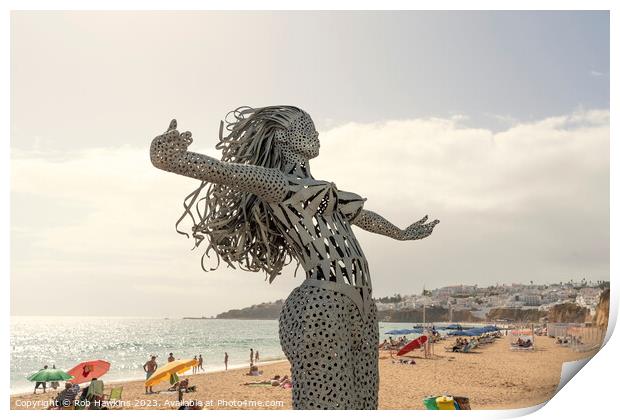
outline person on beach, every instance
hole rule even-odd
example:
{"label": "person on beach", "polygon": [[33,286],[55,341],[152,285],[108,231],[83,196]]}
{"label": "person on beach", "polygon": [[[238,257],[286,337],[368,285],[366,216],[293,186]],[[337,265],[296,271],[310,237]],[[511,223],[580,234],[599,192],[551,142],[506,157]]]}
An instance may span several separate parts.
{"label": "person on beach", "polygon": [[[51,381],[53,382],[50,382],[50,387],[54,390],[58,389],[60,385],[59,382],[55,381]],[[55,364],[53,364],[52,369],[56,369]]]}
{"label": "person on beach", "polygon": [[272,378],[261,381],[246,382],[242,384],[245,385],[264,385],[262,384],[268,385],[266,384],[276,387],[281,385],[283,379],[281,379],[280,375],[276,375]]}
{"label": "person on beach", "polygon": [[225,352],[224,361],[225,366],[225,370],[227,371],[228,365],[228,361],[229,357],[227,352]]}
{"label": "person on beach", "polygon": [[175,361],[175,357],[174,357],[172,352],[170,353],[169,354],[168,360],[167,358],[168,363],[170,363],[174,361]]}
{"label": "person on beach", "polygon": [[203,358],[201,354],[199,354],[198,358],[198,362],[197,371],[200,370],[205,371],[205,370],[203,366]]}
{"label": "person on beach", "polygon": [[[253,272],[263,271],[270,283],[292,262],[298,263],[305,273],[305,280],[291,292],[280,311],[279,330],[281,346],[291,365],[293,382],[293,409],[377,409],[379,388],[378,359],[379,331],[368,262],[356,237],[352,226],[401,241],[420,240],[431,235],[439,220],[429,222],[426,216],[402,230],[377,213],[365,208],[365,199],[360,195],[339,189],[335,183],[313,178],[309,161],[319,155],[320,142],[313,120],[307,112],[295,106],[278,105],[258,108],[242,107],[231,112],[220,126],[220,140],[216,147],[223,154],[220,160],[187,150],[193,141],[191,132],[179,133],[176,120],[171,121],[166,131],[151,141],[150,156],[152,164],[158,169],[200,180],[200,185],[185,198],[183,215],[177,221],[177,231],[184,220],[192,223],[191,234],[180,232],[193,239],[196,247],[207,244],[202,263],[215,252],[218,261]],[[339,161],[348,163],[344,152]]]}
{"label": "person on beach", "polygon": [[464,345],[460,338],[457,337],[456,341],[453,347],[452,348],[452,352],[456,352],[460,350]]}
{"label": "person on beach", "polygon": [[250,365],[249,372],[245,375],[252,376],[258,376],[262,375],[262,371],[259,371],[257,366],[252,363]]}
{"label": "person on beach", "polygon": [[61,391],[55,399],[53,404],[50,409],[56,408],[61,409],[67,408],[75,404],[75,400],[78,395],[80,391],[80,386],[77,384],[72,384],[66,381],[65,385],[65,389]]}
{"label": "person on beach", "polygon": [[170,389],[173,390],[179,389],[180,390],[184,390],[186,391],[189,386],[189,378],[186,378],[182,380],[177,380],[174,384]]}
{"label": "person on beach", "polygon": [[255,363],[258,363],[259,361],[259,352],[260,351],[256,350],[254,358]]}
{"label": "person on beach", "polygon": [[286,389],[291,389],[292,387],[292,382],[288,375],[286,375],[281,379],[280,383],[280,387]]}
{"label": "person on beach", "polygon": [[252,365],[254,362],[254,351],[251,347],[250,352],[250,364]]}
{"label": "person on beach", "polygon": [[103,399],[104,389],[104,382],[95,377],[91,381],[88,387],[87,396],[86,394],[87,399],[91,404],[91,409],[94,406],[95,409],[101,408],[101,403]]}
{"label": "person on beach", "polygon": [[[152,355],[150,359],[143,366],[143,368],[146,374],[146,380],[148,380],[156,370],[158,366],[156,362],[156,356]],[[152,386],[148,387],[145,386],[145,392],[146,394],[153,393],[153,391]]]}
{"label": "person on beach", "polygon": [[[33,395],[34,394],[36,394],[36,392],[40,385],[43,389],[43,393],[46,393],[46,382],[37,381],[35,384],[34,391]],[[44,365],[43,370],[48,369],[48,365]]]}

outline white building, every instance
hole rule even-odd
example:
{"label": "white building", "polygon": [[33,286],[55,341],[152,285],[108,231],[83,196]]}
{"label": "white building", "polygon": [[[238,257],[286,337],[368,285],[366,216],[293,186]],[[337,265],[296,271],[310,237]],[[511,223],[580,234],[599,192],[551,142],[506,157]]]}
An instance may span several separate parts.
{"label": "white building", "polygon": [[537,294],[524,294],[526,295],[522,295],[520,300],[522,300],[525,306],[534,306],[532,307],[540,306],[541,302],[541,296]]}

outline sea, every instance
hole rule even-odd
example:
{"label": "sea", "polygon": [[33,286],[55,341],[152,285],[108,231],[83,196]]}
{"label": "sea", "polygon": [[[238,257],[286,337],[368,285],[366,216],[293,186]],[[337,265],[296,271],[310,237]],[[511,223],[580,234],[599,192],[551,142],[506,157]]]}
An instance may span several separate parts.
{"label": "sea", "polygon": [[[143,365],[152,354],[158,356],[157,363],[164,364],[171,351],[177,359],[192,358],[201,354],[204,360],[205,371],[210,372],[224,370],[224,351],[229,354],[229,368],[248,367],[250,347],[259,352],[261,363],[286,359],[279,344],[277,320],[180,319],[99,317],[35,317],[15,316],[11,319],[10,340],[11,351],[10,382],[11,394],[33,391],[33,384],[26,380],[28,376],[46,366],[68,370],[82,361],[102,359],[111,363],[110,371],[102,378],[109,382],[139,379],[144,379]],[[411,323],[390,323],[380,322],[379,326],[381,342],[387,337],[386,331],[413,327]],[[406,336],[411,339],[417,336],[413,334]]]}

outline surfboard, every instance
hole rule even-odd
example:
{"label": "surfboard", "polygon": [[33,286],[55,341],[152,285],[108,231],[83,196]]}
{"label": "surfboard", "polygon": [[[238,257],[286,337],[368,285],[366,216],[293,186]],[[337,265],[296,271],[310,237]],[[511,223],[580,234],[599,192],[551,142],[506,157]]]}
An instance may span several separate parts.
{"label": "surfboard", "polygon": [[415,339],[408,343],[402,348],[398,351],[397,356],[401,356],[409,352],[422,347],[428,340],[427,336],[423,335]]}

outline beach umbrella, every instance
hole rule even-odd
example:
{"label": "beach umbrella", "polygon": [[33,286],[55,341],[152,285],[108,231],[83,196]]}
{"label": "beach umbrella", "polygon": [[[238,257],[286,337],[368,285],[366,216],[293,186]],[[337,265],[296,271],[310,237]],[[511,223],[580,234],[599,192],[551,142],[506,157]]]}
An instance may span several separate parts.
{"label": "beach umbrella", "polygon": [[94,360],[90,361],[85,361],[80,363],[71,369],[67,372],[75,377],[70,382],[74,384],[78,384],[90,381],[94,378],[99,378],[109,371],[110,363],[104,360]]}
{"label": "beach umbrella", "polygon": [[36,382],[52,382],[65,381],[73,378],[74,377],[59,369],[41,369],[41,370],[31,375],[27,378],[29,381]]}
{"label": "beach umbrella", "polygon": [[469,326],[464,326],[460,324],[451,324],[447,326],[442,329],[455,330],[463,330],[473,328]]}
{"label": "beach umbrella", "polygon": [[168,381],[171,375],[175,374],[179,374],[184,372],[188,370],[192,367],[198,365],[198,360],[194,359],[185,359],[181,360],[176,360],[160,367],[153,373],[149,379],[145,381],[145,386],[149,387],[157,384],[163,381]]}
{"label": "beach umbrella", "polygon": [[473,330],[460,330],[458,331],[452,331],[447,334],[450,336],[474,336],[482,334]]}
{"label": "beach umbrella", "polygon": [[421,328],[416,328],[412,329],[400,329],[387,331],[385,334],[392,335],[399,335],[416,334],[420,334],[423,332]]}

